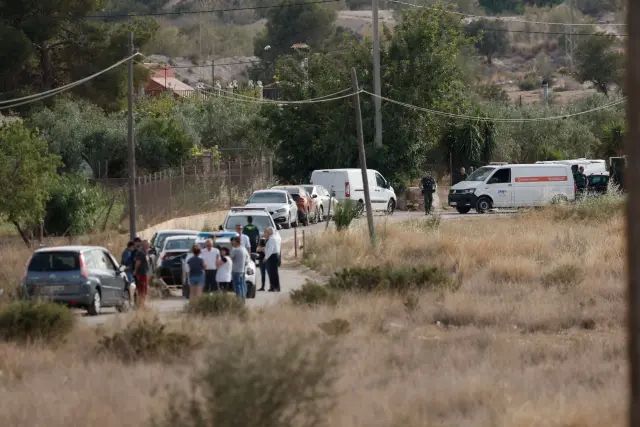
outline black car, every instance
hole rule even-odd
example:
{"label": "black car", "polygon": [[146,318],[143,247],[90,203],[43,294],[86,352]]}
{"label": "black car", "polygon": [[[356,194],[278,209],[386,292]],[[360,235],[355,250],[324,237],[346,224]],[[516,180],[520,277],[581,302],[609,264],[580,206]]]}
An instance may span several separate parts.
{"label": "black car", "polygon": [[588,182],[588,186],[587,190],[589,194],[599,195],[607,193],[610,178],[608,175],[600,174],[596,174],[587,176]]}
{"label": "black car", "polygon": [[135,287],[130,284],[126,275],[113,256],[107,249],[99,247],[81,246],[62,246],[42,249],[35,251],[28,263],[23,285],[23,294],[30,299],[44,299],[74,307],[86,309],[90,315],[96,315],[100,313],[103,307],[114,307],[120,311],[127,311],[134,299],[133,296]]}
{"label": "black car", "polygon": [[187,251],[176,254],[168,254],[162,259],[160,267],[158,269],[158,276],[169,286],[183,286],[183,265],[188,255]]}

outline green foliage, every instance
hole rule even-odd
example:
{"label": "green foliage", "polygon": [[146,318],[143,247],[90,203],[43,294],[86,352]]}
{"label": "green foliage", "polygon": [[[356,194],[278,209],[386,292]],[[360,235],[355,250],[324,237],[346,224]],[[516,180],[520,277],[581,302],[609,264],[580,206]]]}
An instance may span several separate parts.
{"label": "green foliage", "polygon": [[620,84],[622,79],[623,69],[623,55],[615,49],[617,41],[616,36],[606,36],[602,33],[601,36],[597,36],[582,38],[575,52],[575,56],[577,71],[577,77],[582,81],[588,81],[592,82],[596,89],[606,95],[608,94],[610,85],[614,83]]}
{"label": "green foliage", "polygon": [[49,189],[56,181],[55,171],[59,163],[59,158],[49,153],[45,142],[24,126],[19,120],[0,127],[0,193],[0,216],[15,226],[20,233],[24,241],[28,244],[27,228],[39,224],[44,216],[46,203],[49,197]]}
{"label": "green foliage", "polygon": [[237,316],[244,319],[248,314],[247,309],[242,301],[235,294],[219,293],[221,292],[201,296],[194,301],[190,301],[186,309],[188,313],[201,316],[217,316],[228,315]]}
{"label": "green foliage", "polygon": [[44,227],[48,235],[79,235],[94,231],[101,225],[109,205],[111,201],[108,194],[100,187],[89,182],[83,177],[75,175],[62,175],[58,181],[51,189],[50,198],[46,206],[46,213],[44,221]]}
{"label": "green foliage", "polygon": [[131,363],[139,361],[156,361],[169,362],[178,361],[193,350],[198,345],[191,336],[183,333],[166,331],[166,326],[156,319],[150,321],[145,319],[132,322],[123,330],[118,332],[111,336],[105,336],[100,340],[98,348],[99,353],[112,355],[125,362]]}
{"label": "green foliage", "polygon": [[542,86],[539,78],[533,73],[528,73],[523,79],[518,81],[518,86],[520,90],[525,91],[530,91],[538,89]]}
{"label": "green foliage", "polygon": [[75,318],[68,308],[57,304],[45,302],[17,301],[0,308],[0,339],[10,341],[30,342],[37,341],[51,342],[61,340],[72,330]]}
{"label": "green foliage", "polygon": [[494,84],[486,84],[484,85],[480,85],[476,90],[479,95],[485,100],[490,101],[502,103],[507,103],[510,99],[508,95],[504,89],[498,85]]}
{"label": "green foliage", "polygon": [[475,39],[475,45],[477,49],[482,55],[486,56],[488,64],[492,64],[493,56],[505,53],[509,46],[509,38],[505,31],[507,28],[505,24],[500,22],[481,19],[473,21],[466,26],[466,30],[467,34]]}
{"label": "green foliage", "polygon": [[533,6],[538,6],[542,7],[547,6],[553,6],[561,3],[565,0],[479,0],[479,5],[483,7],[488,13],[502,13],[507,12],[520,14],[524,12],[524,6],[528,5]]}
{"label": "green foliage", "polygon": [[[495,132],[495,126],[489,121],[475,122],[465,121],[455,125],[450,126],[443,138],[442,143],[445,150],[451,154],[451,160],[455,170],[460,166],[480,166],[489,163],[492,159],[496,143]],[[478,115],[483,115],[478,111]]]}
{"label": "green foliage", "polygon": [[338,231],[346,230],[351,225],[352,221],[360,216],[362,208],[358,203],[352,200],[348,199],[341,202],[336,206],[335,211],[333,215],[334,222]]}
{"label": "green foliage", "polygon": [[138,166],[142,169],[148,171],[155,171],[178,166],[189,157],[195,143],[193,136],[185,125],[175,118],[167,116],[163,117],[144,118],[138,126],[137,133],[136,160]]}
{"label": "green foliage", "polygon": [[178,392],[171,401],[163,417],[152,424],[156,427],[200,427],[205,426],[228,427],[278,427],[285,426],[316,427],[328,425],[326,414],[333,406],[335,401],[333,387],[336,377],[336,351],[331,341],[313,336],[300,336],[293,334],[263,336],[259,338],[253,335],[226,335],[214,344],[204,358],[205,366],[194,378],[191,393]]}
{"label": "green foliage", "polygon": [[322,305],[335,305],[338,301],[338,296],[332,291],[325,286],[320,284],[307,281],[302,288],[292,291],[290,297],[292,302],[297,305],[307,305],[311,306]]}
{"label": "green foliage", "polygon": [[427,290],[431,291],[450,290],[455,290],[456,286],[449,276],[441,270],[435,267],[413,268],[406,268],[355,267],[357,268],[345,269],[337,273],[330,279],[328,284],[329,288],[340,291],[371,292],[398,292],[402,293],[413,290]]}
{"label": "green foliage", "polygon": [[606,158],[618,156],[624,152],[625,126],[624,120],[621,118],[605,124],[602,129],[601,145],[596,150],[597,158]]}
{"label": "green foliage", "polygon": [[559,221],[575,221],[598,222],[606,222],[613,216],[623,213],[626,205],[626,198],[622,195],[615,191],[610,190],[608,194],[600,196],[588,196],[583,198],[572,204],[560,204],[551,206],[550,209],[553,209],[554,218]]}

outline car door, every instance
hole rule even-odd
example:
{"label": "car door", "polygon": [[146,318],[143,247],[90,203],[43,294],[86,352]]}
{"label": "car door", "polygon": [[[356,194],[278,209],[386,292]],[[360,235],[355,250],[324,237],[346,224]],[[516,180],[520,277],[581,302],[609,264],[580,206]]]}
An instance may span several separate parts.
{"label": "car door", "polygon": [[380,173],[375,172],[375,187],[376,209],[379,210],[386,210],[389,200],[389,194],[387,190],[387,183]]}
{"label": "car door", "polygon": [[101,281],[102,297],[104,304],[114,304],[119,298],[119,290],[120,288],[119,283],[121,279],[112,262],[108,254],[102,250],[97,249],[93,251],[98,273]]}
{"label": "car door", "polygon": [[514,194],[513,187],[511,180],[511,168],[502,168],[495,171],[493,175],[488,180],[485,188],[487,192],[492,198],[494,207],[507,207],[512,206]]}
{"label": "car door", "polygon": [[127,285],[126,275],[120,271],[119,266],[117,262],[112,255],[108,252],[104,252],[105,258],[105,262],[107,263],[107,267],[109,271],[113,272],[113,287],[114,299],[116,303],[119,303],[123,295]]}

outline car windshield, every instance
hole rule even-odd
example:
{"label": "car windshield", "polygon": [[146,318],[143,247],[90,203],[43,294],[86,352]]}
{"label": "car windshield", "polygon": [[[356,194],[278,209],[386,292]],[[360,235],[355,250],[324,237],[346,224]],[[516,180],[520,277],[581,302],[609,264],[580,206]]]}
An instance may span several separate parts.
{"label": "car windshield", "polygon": [[488,167],[482,167],[473,172],[472,174],[467,177],[466,181],[484,182],[495,169],[496,168]]}
{"label": "car windshield", "polygon": [[[233,215],[228,217],[224,226],[224,230],[235,230],[236,225],[239,224],[244,227],[247,223],[247,217],[252,215]],[[262,232],[268,227],[272,227],[273,223],[271,222],[270,217],[264,216],[257,216],[253,215],[253,224]]]}
{"label": "car windshield", "polygon": [[162,234],[158,235],[158,236],[155,243],[157,248],[160,249],[162,248],[167,238],[172,237],[179,236],[182,234],[189,234],[187,233],[173,232],[175,233],[170,233]]}
{"label": "car windshield", "polygon": [[29,264],[28,271],[37,272],[47,272],[45,271],[60,272],[80,270],[79,254],[75,252],[42,252],[34,254]]}
{"label": "car windshield", "polygon": [[173,239],[166,241],[165,249],[166,251],[173,250],[188,250],[192,248],[195,243],[196,239],[194,238],[182,238],[180,239]]}
{"label": "car windshield", "polygon": [[282,193],[278,192],[262,192],[258,193],[254,193],[250,198],[248,202],[249,204],[254,203],[282,203],[282,204],[286,203],[286,195]]}
{"label": "car windshield", "polygon": [[313,191],[314,187],[312,186],[304,186],[305,192],[306,190],[309,194],[313,193]]}

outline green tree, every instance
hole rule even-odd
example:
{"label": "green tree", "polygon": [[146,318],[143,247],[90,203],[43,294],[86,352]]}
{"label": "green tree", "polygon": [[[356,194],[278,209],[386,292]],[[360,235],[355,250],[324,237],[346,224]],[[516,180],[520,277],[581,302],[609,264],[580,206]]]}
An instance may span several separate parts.
{"label": "green tree", "polygon": [[[334,34],[336,14],[335,10],[322,5],[312,4],[306,6],[284,7],[269,9],[266,15],[267,21],[265,30],[254,39],[254,54],[264,62],[253,70],[254,77],[267,81],[271,81],[274,75],[276,59],[282,55],[291,54],[292,50],[291,46],[296,43],[305,43],[317,51],[325,47]],[[280,4],[284,5],[297,3],[297,0],[281,0]]]}
{"label": "green tree", "polygon": [[170,117],[149,117],[142,120],[138,126],[136,137],[137,144],[136,151],[136,158],[137,166],[143,171],[152,172],[178,166],[190,156],[195,144],[193,136],[178,119]]}
{"label": "green tree", "polygon": [[31,246],[29,231],[43,219],[51,185],[56,182],[56,169],[59,163],[59,158],[48,152],[46,142],[40,138],[32,131],[28,129],[20,122],[13,122],[0,127],[0,194],[0,216],[14,225],[27,246]]}
{"label": "green tree", "polygon": [[486,57],[487,63],[491,65],[494,56],[505,53],[509,45],[509,41],[506,31],[506,25],[502,23],[482,19],[473,21],[466,26],[466,31],[468,35],[474,38],[476,47],[479,52]]}
{"label": "green tree", "polygon": [[[493,156],[496,143],[495,126],[493,123],[484,121],[478,122],[465,121],[461,123],[451,125],[444,135],[442,142],[443,148],[451,154],[451,159],[454,171],[461,166],[467,167],[472,166],[478,167],[486,164],[492,161]],[[475,114],[482,115],[479,111]]]}
{"label": "green tree", "polygon": [[584,82],[588,81],[592,82],[598,91],[608,95],[610,85],[621,81],[623,69],[623,55],[615,49],[616,45],[616,36],[599,35],[585,38],[579,43],[575,53],[575,57],[577,70],[577,78]]}

